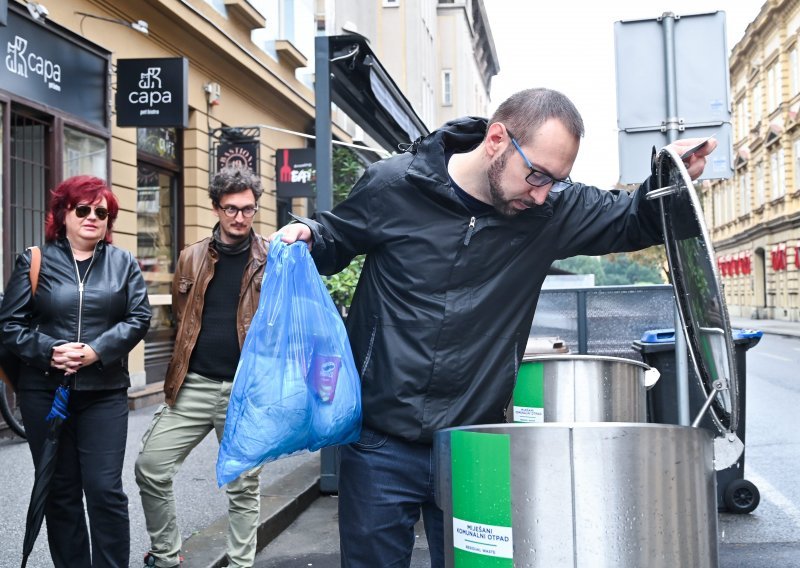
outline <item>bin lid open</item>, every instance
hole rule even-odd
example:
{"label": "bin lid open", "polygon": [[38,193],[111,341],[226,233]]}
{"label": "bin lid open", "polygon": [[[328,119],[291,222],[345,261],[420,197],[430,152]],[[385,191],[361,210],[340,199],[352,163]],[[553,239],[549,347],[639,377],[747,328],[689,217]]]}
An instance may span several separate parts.
{"label": "bin lid open", "polygon": [[705,224],[704,217],[693,183],[679,155],[670,148],[663,148],[657,156],[655,174],[656,189],[648,193],[648,199],[660,198],[666,248],[672,283],[690,354],[703,390],[708,397],[715,389],[718,393],[708,410],[721,433],[736,431],[739,419],[738,386],[730,322],[716,266],[714,250]]}

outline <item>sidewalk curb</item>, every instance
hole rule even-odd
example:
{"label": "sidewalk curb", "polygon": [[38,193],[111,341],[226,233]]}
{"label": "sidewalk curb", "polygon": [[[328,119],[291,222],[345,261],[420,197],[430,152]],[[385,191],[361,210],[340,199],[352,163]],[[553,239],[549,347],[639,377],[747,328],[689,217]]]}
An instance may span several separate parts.
{"label": "sidewalk curb", "polygon": [[773,335],[785,337],[800,337],[800,323],[774,320],[753,320],[738,318],[731,318],[731,324],[732,328],[757,330],[761,331],[766,335]]}
{"label": "sidewalk curb", "polygon": [[[257,551],[263,549],[295,520],[319,496],[320,464],[319,460],[314,460],[304,464],[265,487],[261,488],[261,497],[260,520],[257,539]],[[224,515],[216,520],[208,527],[191,535],[183,544],[182,551],[184,558],[183,566],[187,568],[222,568],[227,560],[226,556],[228,517]]]}

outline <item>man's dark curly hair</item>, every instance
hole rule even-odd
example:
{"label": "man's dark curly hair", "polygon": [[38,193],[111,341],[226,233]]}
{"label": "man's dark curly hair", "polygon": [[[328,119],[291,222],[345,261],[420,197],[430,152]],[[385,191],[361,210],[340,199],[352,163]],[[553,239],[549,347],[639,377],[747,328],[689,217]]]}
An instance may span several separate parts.
{"label": "man's dark curly hair", "polygon": [[230,194],[237,193],[250,189],[253,193],[257,203],[263,192],[263,188],[259,177],[249,168],[227,166],[214,175],[208,190],[209,197],[214,205],[219,206],[221,198],[225,195]]}

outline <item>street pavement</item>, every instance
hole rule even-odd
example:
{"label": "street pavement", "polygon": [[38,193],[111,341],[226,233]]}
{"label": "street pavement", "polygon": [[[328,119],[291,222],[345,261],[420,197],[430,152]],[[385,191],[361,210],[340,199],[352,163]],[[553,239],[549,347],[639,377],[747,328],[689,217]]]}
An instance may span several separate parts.
{"label": "street pavement", "polygon": [[[217,487],[215,472],[218,444],[212,432],[189,455],[175,479],[178,523],[187,553],[184,567],[208,567],[218,564],[224,555],[227,500],[224,490]],[[0,568],[17,568],[20,563],[26,513],[34,477],[32,460],[26,443],[17,437],[0,439],[0,468],[4,482],[0,487]],[[306,453],[266,464],[261,474],[262,512],[266,509],[268,522],[261,532],[266,538],[269,534],[265,527],[275,531],[283,528],[297,516],[297,503],[308,505],[301,499],[306,495],[311,495],[319,476],[319,455]],[[128,437],[123,474],[123,485],[129,499],[129,512],[131,524],[131,567],[141,568],[143,555],[149,550],[149,539],[145,530],[144,519],[133,469],[143,435],[157,406],[149,406],[130,413]],[[29,568],[49,568],[53,566],[47,548],[46,526],[43,528],[28,564]]]}
{"label": "street pavement", "polygon": [[[262,497],[262,519],[256,568],[291,568],[296,567],[332,568],[339,565],[336,496],[320,494],[318,487],[320,474],[319,455],[306,453],[267,464],[261,477]],[[766,473],[745,465],[746,478],[756,483],[762,494],[762,503],[752,515],[719,514],[720,568],[800,568],[800,511],[796,502],[771,489]],[[185,568],[210,568],[223,565],[227,502],[224,491],[217,488],[214,470],[218,446],[214,435],[209,435],[189,456],[175,480],[179,524],[184,541]],[[27,505],[33,478],[33,468],[26,444],[14,437],[0,439],[0,461],[5,482],[0,488],[0,551],[0,568],[19,566]],[[131,412],[123,483],[130,500],[131,532],[131,567],[139,567],[149,543],[133,474],[133,466],[142,436],[156,407],[152,406]],[[800,323],[732,318],[733,328],[761,330],[770,335],[800,338]],[[426,568],[430,565],[424,531],[420,523],[416,531],[416,543],[411,568]],[[46,532],[44,527],[29,563],[32,568],[51,568],[52,564],[47,553]],[[776,452],[768,443],[750,445],[753,434],[748,434],[748,464],[770,459]],[[780,468],[780,456],[774,456],[769,472]],[[750,410],[757,401],[752,394],[748,394]]]}

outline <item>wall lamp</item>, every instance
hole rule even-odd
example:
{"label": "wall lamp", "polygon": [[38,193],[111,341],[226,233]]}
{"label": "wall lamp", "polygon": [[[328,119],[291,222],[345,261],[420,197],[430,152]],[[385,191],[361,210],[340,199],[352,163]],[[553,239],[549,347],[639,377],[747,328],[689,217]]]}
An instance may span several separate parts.
{"label": "wall lamp", "polygon": [[49,10],[43,5],[37,2],[29,1],[25,4],[29,13],[34,20],[40,21],[44,21],[49,15]]}
{"label": "wall lamp", "polygon": [[[143,20],[139,20],[135,22],[129,22],[125,20],[96,15],[78,11],[74,14],[81,16],[80,26],[81,28],[81,33],[83,36],[83,21],[87,18],[96,19],[122,25],[128,27],[147,36],[149,31],[147,22]],[[29,11],[30,9],[30,3],[29,5]]]}

